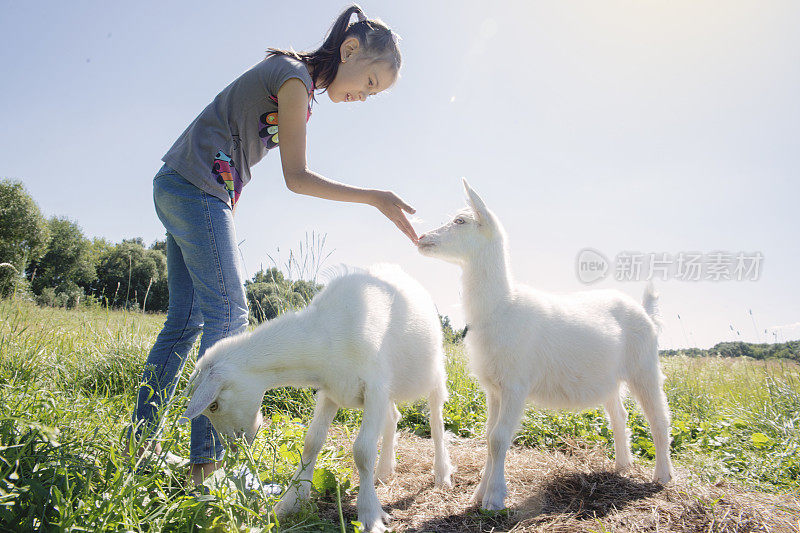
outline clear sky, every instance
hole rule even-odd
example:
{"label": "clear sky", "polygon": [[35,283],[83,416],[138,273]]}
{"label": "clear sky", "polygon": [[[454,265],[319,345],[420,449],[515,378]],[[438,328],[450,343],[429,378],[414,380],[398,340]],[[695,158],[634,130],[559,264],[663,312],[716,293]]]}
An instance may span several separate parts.
{"label": "clear sky", "polygon": [[[464,203],[459,177],[465,176],[504,223],[509,234],[513,270],[517,280],[553,292],[615,287],[640,299],[645,281],[617,281],[623,253],[665,255],[674,269],[679,253],[698,253],[713,264],[714,252],[762,254],[758,280],[718,281],[657,280],[665,326],[662,342],[665,347],[708,346],[723,340],[800,339],[799,222],[800,172],[800,3],[793,1],[514,1],[421,1],[387,2],[375,0],[361,2],[369,17],[380,17],[401,35],[404,64],[398,85],[363,104],[334,104],[320,94],[309,127],[308,159],[312,170],[349,184],[394,190],[418,210],[417,232],[435,228]],[[0,58],[4,73],[0,91],[0,141],[5,150],[0,176],[22,180],[46,215],[64,215],[79,222],[88,237],[101,236],[113,241],[141,235],[148,243],[164,235],[152,205],[152,178],[171,143],[221,89],[262,57],[269,46],[314,49],[345,4],[318,1],[14,2],[2,1],[4,37]],[[237,232],[248,275],[295,250],[308,233],[327,234],[328,265],[397,262],[430,289],[441,312],[462,324],[458,267],[419,256],[409,241],[373,208],[296,196],[284,187],[276,150],[257,165],[236,209]],[[584,247],[600,251],[611,264],[607,277],[588,286],[578,279],[575,259]]]}

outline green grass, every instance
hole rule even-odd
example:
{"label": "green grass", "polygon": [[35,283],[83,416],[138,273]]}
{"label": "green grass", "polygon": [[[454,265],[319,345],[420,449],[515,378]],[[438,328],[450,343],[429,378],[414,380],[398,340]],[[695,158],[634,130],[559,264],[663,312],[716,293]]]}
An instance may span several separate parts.
{"label": "green grass", "polygon": [[[213,486],[211,497],[198,499],[186,494],[184,472],[139,464],[120,454],[143,363],[165,317],[99,309],[67,310],[37,307],[29,302],[0,301],[0,530],[150,530],[183,531],[194,527],[221,530],[340,531],[346,524],[320,520],[312,504],[305,512],[278,526],[268,512],[270,498],[221,481]],[[800,368],[797,364],[736,359],[668,357],[663,360],[667,395],[673,415],[673,455],[679,468],[687,468],[708,482],[721,478],[770,492],[797,490],[800,473]],[[242,462],[259,472],[260,478],[287,482],[299,458],[305,427],[313,409],[313,392],[286,388],[268,392],[264,405],[272,421],[251,446],[225,458],[225,472]],[[613,453],[610,429],[600,408],[577,413],[527,410],[516,443],[553,450],[599,445]],[[482,437],[485,414],[485,396],[467,370],[461,346],[448,345],[447,358],[450,398],[445,407],[446,428],[461,437]],[[350,450],[330,443],[320,456],[314,487],[335,501],[337,492],[352,494],[351,472],[344,459]],[[188,457],[188,426],[176,425],[185,403],[180,396],[166,408],[163,444],[176,454]],[[653,450],[648,427],[636,405],[628,401],[634,452],[646,463],[652,460]],[[401,426],[424,436],[429,433],[425,403],[401,405]],[[341,410],[336,422],[337,431],[354,434],[360,420],[360,411]],[[186,381],[191,365],[187,365],[182,380]]]}
{"label": "green grass", "polygon": [[[90,531],[110,529],[162,531],[160,530],[263,528],[274,526],[274,518],[260,511],[270,503],[265,495],[237,489],[229,483],[218,483],[210,498],[199,501],[186,493],[184,472],[144,465],[121,455],[142,366],[165,317],[111,311],[40,308],[24,302],[1,301],[0,306],[0,530],[62,530],[74,528]],[[250,449],[240,448],[239,456],[229,455],[225,460],[226,471],[233,471],[236,463],[246,462],[264,478],[287,482],[299,457],[304,431],[301,421],[290,414],[309,414],[314,398],[306,391],[282,389],[272,392],[267,400],[276,407],[271,423]],[[163,445],[179,455],[188,456],[188,426],[176,425],[184,405],[179,396],[167,408]],[[327,447],[321,455],[319,465],[347,487],[347,474],[338,471],[347,450]],[[296,517],[280,531],[308,531],[330,526],[311,515]],[[187,367],[181,380],[189,376]]]}

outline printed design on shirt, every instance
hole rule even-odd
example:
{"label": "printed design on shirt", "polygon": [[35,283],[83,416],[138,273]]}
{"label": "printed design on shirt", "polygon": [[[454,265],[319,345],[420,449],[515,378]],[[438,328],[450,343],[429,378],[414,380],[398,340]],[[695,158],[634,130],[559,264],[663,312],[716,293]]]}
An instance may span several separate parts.
{"label": "printed design on shirt", "polygon": [[278,145],[279,141],[278,132],[278,114],[276,110],[275,112],[265,113],[259,117],[259,135],[264,145],[268,150],[273,148]]}
{"label": "printed design on shirt", "polygon": [[217,182],[225,186],[230,198],[232,209],[234,207],[240,196],[243,185],[237,169],[233,160],[226,154],[222,151],[217,151],[212,167],[212,173],[216,178]]}
{"label": "printed design on shirt", "polygon": [[[278,111],[263,113],[259,118],[259,135],[264,145],[268,150],[273,148],[279,144],[278,125]],[[307,121],[310,119],[312,112],[313,92],[314,86],[309,92],[309,100],[307,112]],[[278,104],[278,98],[270,94],[269,98],[273,103]]]}

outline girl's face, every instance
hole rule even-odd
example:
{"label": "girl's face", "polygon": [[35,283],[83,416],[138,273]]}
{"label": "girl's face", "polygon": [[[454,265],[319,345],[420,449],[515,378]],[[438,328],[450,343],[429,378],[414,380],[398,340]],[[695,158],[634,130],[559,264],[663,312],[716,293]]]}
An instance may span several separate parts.
{"label": "girl's face", "polygon": [[387,61],[375,61],[365,56],[357,38],[352,37],[344,41],[340,49],[341,61],[337,73],[333,81],[327,88],[327,93],[332,102],[348,102],[365,101],[367,97],[378,93],[392,86],[397,78],[397,71]]}

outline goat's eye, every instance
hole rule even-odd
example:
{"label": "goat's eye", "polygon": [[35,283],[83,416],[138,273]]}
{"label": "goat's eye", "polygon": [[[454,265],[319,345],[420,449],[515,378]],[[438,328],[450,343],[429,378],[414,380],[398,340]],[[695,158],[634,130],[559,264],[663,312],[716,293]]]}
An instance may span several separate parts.
{"label": "goat's eye", "polygon": [[208,408],[211,413],[216,412],[218,409],[218,403],[219,402],[215,401],[211,403]]}
{"label": "goat's eye", "polygon": [[466,221],[462,218],[456,218],[454,221],[455,224],[464,224],[465,222]]}

